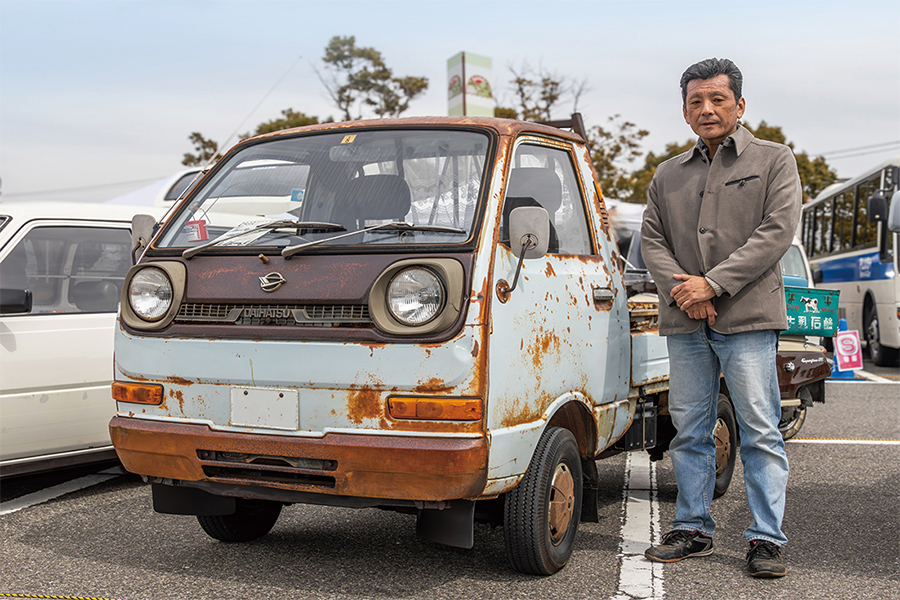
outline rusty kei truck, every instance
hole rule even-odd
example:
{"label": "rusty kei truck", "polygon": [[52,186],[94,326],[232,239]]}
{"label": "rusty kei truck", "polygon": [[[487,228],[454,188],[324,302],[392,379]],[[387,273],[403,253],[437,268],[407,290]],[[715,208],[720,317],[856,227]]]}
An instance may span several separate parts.
{"label": "rusty kei truck", "polygon": [[[109,424],[112,439],[123,465],[152,484],[153,507],[160,513],[195,515],[206,534],[228,543],[251,540],[269,533],[284,506],[296,503],[389,509],[415,514],[417,532],[429,540],[458,547],[473,547],[475,520],[502,524],[509,562],[521,572],[547,575],[561,569],[570,557],[579,520],[597,520],[597,459],[624,451],[667,447],[664,421],[668,373],[666,343],[658,336],[655,297],[626,298],[621,262],[610,235],[608,217],[584,138],[555,126],[499,119],[438,117],[321,124],[257,137],[237,144],[188,193],[157,232],[135,222],[137,246],[143,253],[124,281],[115,346],[115,416]],[[725,487],[730,479],[736,445],[733,415],[724,385],[717,433]]]}

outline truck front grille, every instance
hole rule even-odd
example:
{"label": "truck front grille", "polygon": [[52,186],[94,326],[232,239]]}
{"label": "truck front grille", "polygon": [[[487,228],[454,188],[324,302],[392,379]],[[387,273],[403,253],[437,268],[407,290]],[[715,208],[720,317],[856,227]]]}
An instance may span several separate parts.
{"label": "truck front grille", "polygon": [[343,327],[361,327],[374,326],[367,305],[251,305],[225,304],[183,303],[175,319],[176,322],[189,323],[230,324],[248,326],[266,325],[270,326]]}
{"label": "truck front grille", "polygon": [[337,470],[337,461],[328,460],[235,453],[216,451],[198,450],[197,454],[202,466],[204,474],[211,479],[222,482],[234,481],[276,484],[281,484],[335,488],[335,477],[328,473]]}

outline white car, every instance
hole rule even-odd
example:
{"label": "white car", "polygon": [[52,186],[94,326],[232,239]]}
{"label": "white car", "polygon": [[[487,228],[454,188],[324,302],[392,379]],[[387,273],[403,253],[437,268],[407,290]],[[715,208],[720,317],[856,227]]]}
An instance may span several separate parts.
{"label": "white car", "polygon": [[154,199],[153,205],[159,207],[171,208],[175,203],[175,201],[186,195],[186,193],[202,176],[201,167],[191,167],[175,174],[164,183]]}
{"label": "white car", "polygon": [[0,207],[0,475],[5,476],[115,458],[107,426],[116,409],[109,389],[113,375],[113,335],[122,281],[132,264],[130,222],[136,212],[148,212],[147,207],[89,204],[28,202],[1,202]]}
{"label": "white car", "polygon": [[[806,280],[806,285],[800,287],[815,287],[816,273],[811,270],[807,256],[799,238],[795,237],[792,245],[781,259],[782,275]],[[801,282],[794,280],[786,280],[784,285],[799,285]]]}

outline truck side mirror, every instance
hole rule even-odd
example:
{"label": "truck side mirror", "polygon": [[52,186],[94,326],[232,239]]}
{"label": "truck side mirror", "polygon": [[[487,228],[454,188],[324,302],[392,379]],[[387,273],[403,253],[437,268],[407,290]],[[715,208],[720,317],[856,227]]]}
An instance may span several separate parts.
{"label": "truck side mirror", "polygon": [[867,213],[869,221],[875,223],[885,221],[887,214],[887,201],[885,194],[882,190],[877,190],[868,198],[867,205]]}
{"label": "truck side mirror", "polygon": [[[136,264],[137,258],[148,245],[156,231],[157,224],[155,217],[145,214],[138,214],[133,216],[131,227],[132,263]],[[141,252],[136,251],[141,250]]]}
{"label": "truck side mirror", "polygon": [[541,258],[546,254],[549,246],[550,228],[549,214],[547,210],[541,207],[518,207],[511,212],[509,218],[510,240],[510,247],[515,256],[519,258],[512,286],[504,279],[497,281],[496,290],[499,300],[504,303],[508,301],[510,294],[516,288],[524,259]]}
{"label": "truck side mirror", "polygon": [[21,289],[0,289],[0,314],[26,314],[31,312],[33,305],[33,296],[31,290]]}
{"label": "truck side mirror", "polygon": [[887,221],[888,228],[891,232],[900,233],[900,191],[898,191],[893,194],[890,206],[890,209]]}
{"label": "truck side mirror", "polygon": [[[543,257],[548,252],[550,235],[550,224],[548,211],[541,207],[517,207],[510,214],[510,246],[515,256],[519,257],[524,250],[524,258],[530,259]],[[526,249],[524,243],[529,236],[533,240]]]}

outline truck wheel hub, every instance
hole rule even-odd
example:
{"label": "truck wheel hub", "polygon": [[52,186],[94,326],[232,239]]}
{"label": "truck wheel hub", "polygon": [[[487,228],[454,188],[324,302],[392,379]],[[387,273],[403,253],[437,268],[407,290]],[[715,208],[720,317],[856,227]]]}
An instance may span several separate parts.
{"label": "truck wheel hub", "polygon": [[555,545],[566,535],[575,505],[574,480],[570,470],[566,464],[558,464],[555,470],[550,492],[549,523],[551,539]]}

